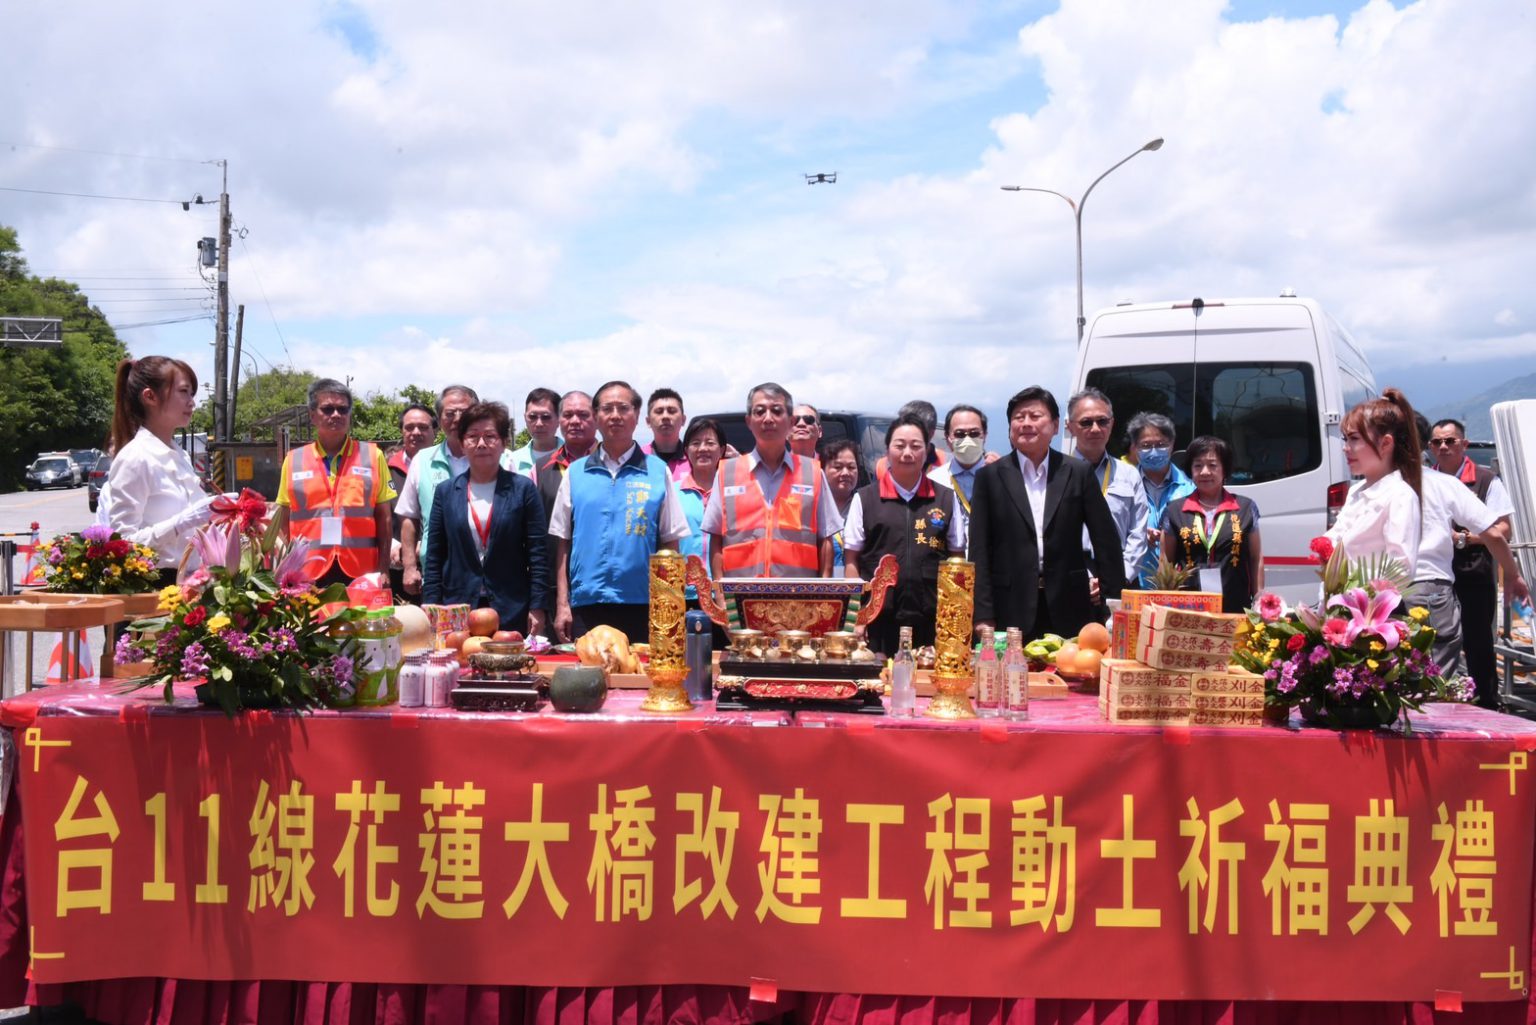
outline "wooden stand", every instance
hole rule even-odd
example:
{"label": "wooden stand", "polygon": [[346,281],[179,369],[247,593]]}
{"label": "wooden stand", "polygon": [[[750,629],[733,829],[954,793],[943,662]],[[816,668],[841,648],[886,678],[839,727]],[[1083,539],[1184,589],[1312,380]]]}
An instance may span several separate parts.
{"label": "wooden stand", "polygon": [[0,597],[0,664],[4,664],[9,632],[25,633],[25,690],[33,689],[34,634],[57,632],[65,634],[66,649],[74,654],[73,662],[64,667],[67,681],[79,678],[75,673],[85,641],[85,630],[121,622],[126,618],[124,601],[119,597],[35,592],[30,594]]}

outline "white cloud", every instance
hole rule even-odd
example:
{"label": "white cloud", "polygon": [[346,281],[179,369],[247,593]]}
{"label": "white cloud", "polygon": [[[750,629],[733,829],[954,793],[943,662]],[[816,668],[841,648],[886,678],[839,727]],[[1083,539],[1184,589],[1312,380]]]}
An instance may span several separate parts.
{"label": "white cloud", "polygon": [[[681,388],[691,410],[737,406],[751,381],[774,377],[823,405],[886,409],[913,395],[994,403],[1031,380],[1067,387],[1075,309],[1073,214],[1055,196],[998,191],[1003,183],[1055,188],[1076,198],[1095,175],[1155,135],[1168,143],[1131,161],[1096,188],[1084,212],[1085,303],[1275,293],[1287,286],[1320,299],[1385,363],[1439,354],[1530,355],[1533,298],[1525,280],[1536,261],[1536,185],[1526,166],[1536,147],[1536,22],[1524,3],[1372,2],[1334,16],[1229,23],[1222,0],[1064,0],[1059,10],[981,37],[1011,9],[927,0],[878,7],[783,1],[747,8],[697,1],[660,5],[478,2],[453,10],[395,2],[363,5],[377,52],[353,53],[324,2],[253,9],[175,3],[154,14],[108,6],[74,18],[12,4],[0,17],[0,33],[29,41],[0,72],[0,94],[25,98],[0,115],[0,139],[131,153],[229,158],[236,220],[248,226],[262,286],[285,324],[294,360],[377,387],[449,381],[473,370],[514,398],[535,383],[587,388],[612,375]],[[7,205],[35,267],[188,267],[210,211],[61,201]],[[0,184],[170,197],[217,191],[208,167],[0,147]],[[795,178],[874,124],[944,173],[865,172],[810,190]],[[924,128],[949,115],[991,125],[991,143],[957,155],[925,151]],[[254,304],[243,250],[235,247],[236,282]],[[869,166],[887,167],[890,154],[852,152]],[[96,68],[91,76],[60,76],[63,64]]]}

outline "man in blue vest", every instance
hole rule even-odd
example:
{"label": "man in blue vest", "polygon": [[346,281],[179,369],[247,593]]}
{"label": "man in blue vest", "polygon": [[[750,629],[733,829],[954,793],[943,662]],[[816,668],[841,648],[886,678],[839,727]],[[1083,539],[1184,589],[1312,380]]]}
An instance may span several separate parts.
{"label": "man in blue vest", "polygon": [[557,595],[554,628],[561,640],[574,640],[598,625],[609,625],[625,633],[633,643],[648,638],[649,558],[660,548],[677,549],[679,540],[691,533],[669,471],[664,461],[643,451],[633,442],[643,399],[626,381],[606,382],[594,395],[601,444],[594,452],[573,461],[561,480],[550,517],[549,534],[556,539],[556,575]]}

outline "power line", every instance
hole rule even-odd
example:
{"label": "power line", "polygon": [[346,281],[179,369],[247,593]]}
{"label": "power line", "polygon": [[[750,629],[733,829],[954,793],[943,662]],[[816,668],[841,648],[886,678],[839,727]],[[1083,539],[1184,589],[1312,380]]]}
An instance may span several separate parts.
{"label": "power line", "polygon": [[0,186],[0,191],[7,191],[23,193],[67,197],[151,203],[161,203],[175,205],[183,205],[184,201],[178,200],[138,197],[118,196],[57,191],[34,189],[18,187]]}
{"label": "power line", "polygon": [[205,164],[218,163],[216,161],[142,154],[133,154],[68,147],[52,146],[30,143],[0,140],[0,146],[8,146],[14,148],[25,148],[45,151],[62,152],[132,159],[153,160],[191,164]]}
{"label": "power line", "polygon": [[169,291],[189,291],[206,292],[205,287],[187,285],[185,286],[110,286],[106,287],[94,286],[89,290],[94,294],[101,292],[146,292]]}
{"label": "power line", "polygon": [[[292,356],[286,345],[286,341],[266,293],[258,271],[255,265],[254,255],[245,240],[243,231],[238,237],[245,252],[252,263],[251,270],[256,280],[264,302],[290,366],[294,365]],[[269,365],[276,369],[269,360]]]}
{"label": "power line", "polygon": [[114,331],[122,331],[136,328],[183,323],[198,321],[203,321],[211,319],[211,315],[201,315],[143,322],[139,322],[128,324],[112,325]]}

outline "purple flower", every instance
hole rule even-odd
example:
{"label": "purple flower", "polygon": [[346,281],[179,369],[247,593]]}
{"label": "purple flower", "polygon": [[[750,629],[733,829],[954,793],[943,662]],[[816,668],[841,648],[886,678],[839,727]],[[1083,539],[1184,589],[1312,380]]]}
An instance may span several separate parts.
{"label": "purple flower", "polygon": [[48,564],[55,566],[59,565],[64,559],[63,554],[57,549],[52,549],[47,557]]}
{"label": "purple flower", "polygon": [[137,644],[133,636],[124,632],[117,640],[114,651],[114,661],[118,663],[127,663],[137,661],[142,654],[142,650]]}
{"label": "purple flower", "polygon": [[112,530],[109,525],[95,524],[84,529],[81,533],[82,538],[87,542],[99,544],[111,540]]}
{"label": "purple flower", "polygon": [[298,651],[298,643],[292,630],[287,627],[280,627],[272,632],[271,651],[276,653],[293,652]]}
{"label": "purple flower", "polygon": [[248,634],[237,629],[230,628],[223,631],[219,636],[232,656],[243,659],[253,661],[260,658],[260,651],[250,643]]}
{"label": "purple flower", "polygon": [[1308,660],[1312,665],[1316,665],[1326,660],[1329,656],[1329,648],[1320,645],[1313,648],[1308,655]]}
{"label": "purple flower", "polygon": [[186,648],[183,654],[180,666],[180,672],[183,677],[190,678],[204,676],[209,666],[209,660],[207,654],[200,643],[194,642]]}

